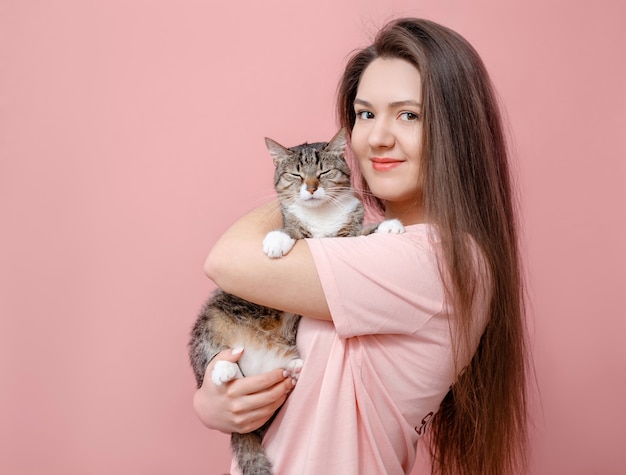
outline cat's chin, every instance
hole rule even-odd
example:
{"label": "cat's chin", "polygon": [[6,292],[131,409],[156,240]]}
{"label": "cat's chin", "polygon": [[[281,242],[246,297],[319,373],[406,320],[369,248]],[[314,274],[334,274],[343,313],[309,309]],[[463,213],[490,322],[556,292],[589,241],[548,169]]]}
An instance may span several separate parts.
{"label": "cat's chin", "polygon": [[312,199],[305,200],[301,200],[299,201],[300,205],[309,208],[315,208],[320,206],[327,202],[327,200],[316,198],[310,198]]}

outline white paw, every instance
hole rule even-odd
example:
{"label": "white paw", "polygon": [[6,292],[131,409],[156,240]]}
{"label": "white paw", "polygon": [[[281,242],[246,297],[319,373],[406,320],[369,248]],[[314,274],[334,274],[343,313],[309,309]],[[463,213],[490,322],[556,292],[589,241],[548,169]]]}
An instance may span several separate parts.
{"label": "white paw", "polygon": [[282,231],[271,231],[265,236],[263,243],[263,250],[268,257],[275,258],[281,257],[289,252],[295,243],[295,240]]}
{"label": "white paw", "polygon": [[298,379],[301,370],[304,364],[303,360],[299,358],[289,361],[285,369],[290,377],[297,379]]}
{"label": "white paw", "polygon": [[405,232],[404,226],[402,224],[399,219],[392,219],[386,220],[381,222],[378,226],[375,232],[381,233],[401,234]]}
{"label": "white paw", "polygon": [[212,379],[215,385],[219,386],[223,383],[228,382],[236,378],[240,373],[239,368],[237,364],[232,362],[221,360],[217,360],[214,366],[212,373]]}

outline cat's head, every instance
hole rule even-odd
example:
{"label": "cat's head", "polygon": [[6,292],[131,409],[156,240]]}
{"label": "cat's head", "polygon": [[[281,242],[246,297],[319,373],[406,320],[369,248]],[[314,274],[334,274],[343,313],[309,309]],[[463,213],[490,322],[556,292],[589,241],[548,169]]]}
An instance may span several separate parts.
{"label": "cat's head", "polygon": [[329,142],[307,143],[293,147],[287,148],[268,138],[264,140],[273,159],[275,167],[275,188],[281,201],[286,204],[299,204],[309,207],[314,207],[329,202],[337,202],[342,195],[351,192],[350,181],[350,170],[345,160],[346,138],[346,129],[341,129]]}

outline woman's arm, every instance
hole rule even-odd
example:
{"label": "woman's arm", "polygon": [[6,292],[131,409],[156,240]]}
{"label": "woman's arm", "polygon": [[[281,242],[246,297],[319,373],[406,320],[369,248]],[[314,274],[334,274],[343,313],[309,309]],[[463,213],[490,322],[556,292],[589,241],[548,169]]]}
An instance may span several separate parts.
{"label": "woman's arm", "polygon": [[207,368],[203,386],[197,390],[194,396],[194,409],[198,417],[206,427],[226,433],[238,432],[245,433],[258,429],[266,422],[284,402],[288,394],[294,388],[295,380],[291,377],[286,375],[282,369],[273,370],[267,373],[235,380],[218,386],[214,384],[210,376],[216,360],[226,360],[236,362],[242,353],[234,353],[230,349],[223,351],[214,358]]}
{"label": "woman's arm", "polygon": [[281,228],[282,222],[278,202],[273,202],[257,208],[245,215],[232,225],[213,247],[205,263],[205,272],[221,289],[255,303],[309,317],[331,321],[330,313],[312,256],[306,243],[302,240],[297,241],[289,253],[281,258],[272,259],[266,256],[262,248],[262,242],[268,232]]}

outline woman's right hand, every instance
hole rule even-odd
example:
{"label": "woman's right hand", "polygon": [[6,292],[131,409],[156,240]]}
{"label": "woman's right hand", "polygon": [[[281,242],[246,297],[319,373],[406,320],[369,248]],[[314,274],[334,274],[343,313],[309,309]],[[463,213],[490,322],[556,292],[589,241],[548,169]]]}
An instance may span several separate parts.
{"label": "woman's right hand", "polygon": [[218,386],[212,381],[211,374],[215,361],[220,360],[235,362],[240,358],[242,353],[227,349],[218,354],[207,367],[203,384],[195,393],[193,403],[195,412],[203,424],[208,428],[218,430],[224,433],[248,433],[261,427],[285,401],[288,394],[293,388],[295,383],[292,377],[286,375],[283,369],[277,369],[263,374],[236,379]]}

